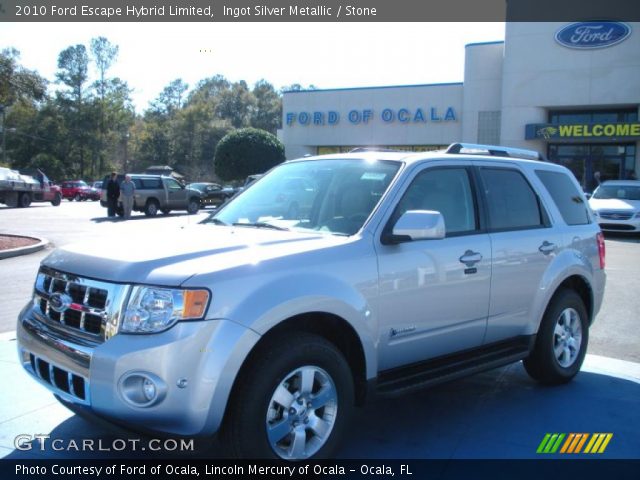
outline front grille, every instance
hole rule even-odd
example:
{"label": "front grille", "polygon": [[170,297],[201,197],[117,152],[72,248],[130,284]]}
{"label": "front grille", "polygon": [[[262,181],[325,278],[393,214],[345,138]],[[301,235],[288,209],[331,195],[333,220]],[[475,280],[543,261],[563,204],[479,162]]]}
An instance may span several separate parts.
{"label": "front grille", "polygon": [[24,357],[28,357],[28,361],[25,360],[25,367],[33,374],[45,383],[85,403],[88,402],[88,380],[74,373],[65,370],[56,366],[41,358],[39,358],[33,354],[28,352],[24,352]]}
{"label": "front grille", "polygon": [[606,230],[627,231],[635,231],[635,227],[633,225],[623,224],[615,224],[601,223],[600,225],[601,229]]}
{"label": "front grille", "polygon": [[599,211],[599,215],[602,219],[611,220],[630,220],[633,216],[635,212],[615,211]]}
{"label": "front grille", "polygon": [[104,341],[117,333],[119,310],[128,290],[121,285],[89,279],[56,271],[42,266],[36,281],[34,296],[34,304],[47,322],[67,331],[97,342]]}

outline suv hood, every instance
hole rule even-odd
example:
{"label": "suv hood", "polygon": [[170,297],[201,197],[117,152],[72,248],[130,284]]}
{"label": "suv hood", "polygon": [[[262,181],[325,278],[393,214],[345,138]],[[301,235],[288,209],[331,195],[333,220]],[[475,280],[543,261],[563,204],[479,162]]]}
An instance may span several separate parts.
{"label": "suv hood", "polygon": [[85,277],[120,283],[135,283],[168,286],[179,286],[193,276],[203,272],[211,273],[245,265],[257,265],[266,260],[296,255],[300,253],[350,242],[350,237],[261,229],[249,227],[229,227],[206,225],[195,225],[172,231],[157,231],[127,238],[118,237],[108,238],[98,242],[69,244],[56,250],[43,260],[42,264],[57,270]]}
{"label": "suv hood", "polygon": [[634,200],[612,199],[601,199],[591,198],[589,201],[590,207],[594,210],[617,210],[622,211],[629,210],[633,211],[640,210],[640,201]]}

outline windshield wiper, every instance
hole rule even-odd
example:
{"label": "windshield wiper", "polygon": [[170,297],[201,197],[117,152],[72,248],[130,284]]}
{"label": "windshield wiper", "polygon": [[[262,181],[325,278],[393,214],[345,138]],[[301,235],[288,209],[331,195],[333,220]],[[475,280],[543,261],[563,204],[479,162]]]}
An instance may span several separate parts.
{"label": "windshield wiper", "polygon": [[212,224],[218,225],[225,226],[228,224],[216,218],[207,218],[201,223],[207,224],[211,223]]}
{"label": "windshield wiper", "polygon": [[264,222],[256,222],[252,223],[244,222],[237,222],[232,224],[234,226],[242,226],[258,228],[264,228],[282,231],[289,231],[289,229],[284,227]]}

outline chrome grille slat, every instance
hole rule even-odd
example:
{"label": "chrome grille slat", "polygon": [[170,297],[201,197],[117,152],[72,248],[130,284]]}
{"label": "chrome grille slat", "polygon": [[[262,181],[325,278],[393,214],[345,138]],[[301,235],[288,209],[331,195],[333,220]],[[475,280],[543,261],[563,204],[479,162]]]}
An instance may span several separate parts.
{"label": "chrome grille slat", "polygon": [[[36,280],[34,295],[34,304],[37,304],[45,322],[63,329],[71,334],[100,343],[116,334],[118,330],[120,311],[129,291],[128,286],[84,278],[51,269],[47,267],[41,267]],[[56,305],[57,311],[51,305],[52,298],[59,303],[61,299],[60,294],[67,298],[63,299],[64,307]]]}

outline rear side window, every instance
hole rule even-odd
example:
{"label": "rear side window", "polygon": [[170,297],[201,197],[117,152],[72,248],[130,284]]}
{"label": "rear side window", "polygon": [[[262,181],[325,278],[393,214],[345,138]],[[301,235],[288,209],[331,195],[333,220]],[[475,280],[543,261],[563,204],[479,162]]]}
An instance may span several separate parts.
{"label": "rear side window", "polygon": [[489,216],[489,223],[491,230],[497,230],[501,231],[540,228],[545,226],[544,218],[537,195],[522,174],[518,171],[504,168],[481,168],[480,171],[485,191]]}
{"label": "rear side window", "polygon": [[143,178],[141,179],[140,180],[142,185],[141,188],[144,189],[161,189],[163,188],[162,183],[160,178]]}
{"label": "rear side window", "polygon": [[571,225],[582,225],[590,223],[590,216],[582,196],[575,185],[567,175],[560,172],[537,170],[536,174],[544,185],[558,208],[566,224]]}

